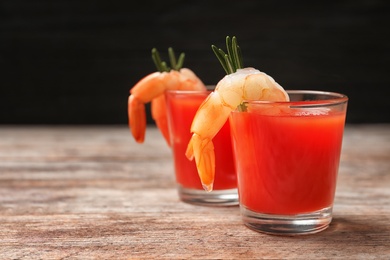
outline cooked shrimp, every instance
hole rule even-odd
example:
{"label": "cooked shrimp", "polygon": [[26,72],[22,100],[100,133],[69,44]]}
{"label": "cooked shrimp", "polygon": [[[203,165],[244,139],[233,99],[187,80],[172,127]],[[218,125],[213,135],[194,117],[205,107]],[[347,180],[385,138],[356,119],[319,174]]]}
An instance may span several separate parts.
{"label": "cooked shrimp", "polygon": [[155,121],[157,126],[163,135],[168,145],[170,144],[166,113],[165,100],[164,92],[167,90],[205,90],[206,88],[202,81],[196,76],[194,72],[187,68],[183,68],[179,70],[172,70],[168,72],[156,72],[148,75],[139,81],[130,91],[130,95],[128,99],[128,105],[129,127],[134,138],[137,142],[142,143],[145,137],[146,123],[145,103],[152,102],[152,116]]}
{"label": "cooked shrimp", "polygon": [[191,160],[195,157],[196,164],[201,181],[203,186],[206,191],[211,191],[213,187],[214,176],[215,172],[215,161],[214,148],[212,140],[228,119],[231,112],[237,108],[244,100],[257,100],[284,101],[289,100],[288,94],[284,90],[275,80],[266,74],[253,68],[238,69],[235,73],[226,75],[217,85],[215,89],[201,105],[198,110],[193,120],[191,128],[192,137],[188,145],[186,153],[187,158]]}

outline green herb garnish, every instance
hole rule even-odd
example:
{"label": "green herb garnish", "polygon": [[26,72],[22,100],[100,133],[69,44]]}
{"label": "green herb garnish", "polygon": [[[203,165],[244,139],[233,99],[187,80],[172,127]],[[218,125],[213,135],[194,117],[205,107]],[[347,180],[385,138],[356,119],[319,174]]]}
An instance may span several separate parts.
{"label": "green herb garnish", "polygon": [[[239,69],[245,68],[243,66],[243,62],[241,50],[237,43],[237,39],[234,35],[231,39],[228,35],[226,38],[226,43],[227,53],[226,53],[221,49],[217,47],[214,45],[211,46],[213,51],[220,62],[223,68],[227,74],[231,74],[235,72]],[[247,105],[243,102],[237,107],[238,111],[243,112],[247,111]]]}
{"label": "green herb garnish", "polygon": [[172,70],[177,70],[177,71],[181,69],[184,63],[185,54],[183,53],[180,54],[178,59],[176,59],[176,56],[174,51],[173,48],[169,47],[168,49],[168,53],[170,62],[170,67],[168,66],[166,62],[161,60],[160,55],[157,49],[153,48],[151,52],[152,54],[152,58],[155,64],[158,71],[161,72],[168,72]]}
{"label": "green herb garnish", "polygon": [[227,74],[230,74],[236,72],[238,68],[239,69],[243,68],[243,62],[242,57],[241,50],[237,43],[237,38],[233,35],[232,39],[228,36],[227,35],[226,40],[227,53],[226,53],[221,49],[217,47],[214,45],[211,46],[213,51],[220,62],[223,68]]}

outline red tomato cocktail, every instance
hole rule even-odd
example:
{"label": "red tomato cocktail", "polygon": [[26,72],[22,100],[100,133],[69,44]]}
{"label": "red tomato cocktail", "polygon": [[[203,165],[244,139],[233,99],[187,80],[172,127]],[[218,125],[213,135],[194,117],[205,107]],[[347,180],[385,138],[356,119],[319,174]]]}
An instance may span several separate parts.
{"label": "red tomato cocktail", "polygon": [[[231,114],[232,137],[234,146],[239,188],[240,205],[247,210],[257,213],[275,215],[287,215],[308,214],[332,207],[335,193],[337,176],[346,114],[347,98],[336,97],[340,100],[333,101],[321,100],[282,102],[277,103],[267,102],[248,102],[246,112],[240,112],[236,111]],[[289,93],[291,98],[294,99],[294,94]]]}
{"label": "red tomato cocktail", "polygon": [[[193,119],[198,108],[203,101],[210,93],[210,91],[166,91],[167,109],[172,150],[173,150],[174,162],[176,178],[177,183],[183,188],[200,190],[203,197],[210,193],[205,192],[201,184],[195,163],[195,160],[189,161],[185,155],[188,143],[191,137],[190,129]],[[237,189],[237,177],[235,172],[232,148],[229,123],[227,122],[213,140],[216,160],[216,169],[214,186],[212,194],[222,190],[226,190]]]}

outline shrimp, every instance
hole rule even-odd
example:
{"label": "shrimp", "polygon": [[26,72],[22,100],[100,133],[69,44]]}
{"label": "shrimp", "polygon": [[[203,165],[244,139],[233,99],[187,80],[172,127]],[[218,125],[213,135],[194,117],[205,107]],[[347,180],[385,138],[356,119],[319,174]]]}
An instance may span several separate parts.
{"label": "shrimp", "polygon": [[187,68],[182,68],[179,70],[172,70],[168,72],[154,72],[141,79],[130,91],[130,95],[128,99],[128,107],[129,127],[134,138],[139,144],[144,142],[146,126],[146,119],[145,104],[152,101],[152,116],[168,145],[170,145],[170,142],[167,121],[164,92],[167,90],[206,90],[206,87],[193,71]]}
{"label": "shrimp", "polygon": [[203,186],[206,191],[212,191],[215,172],[215,159],[214,148],[212,140],[228,119],[231,112],[245,100],[289,101],[288,95],[284,90],[273,78],[262,72],[253,68],[247,68],[239,69],[235,72],[227,75],[219,81],[215,89],[203,102],[199,108],[193,120],[191,127],[192,136],[187,146],[186,155],[189,160],[195,160],[199,176]]}

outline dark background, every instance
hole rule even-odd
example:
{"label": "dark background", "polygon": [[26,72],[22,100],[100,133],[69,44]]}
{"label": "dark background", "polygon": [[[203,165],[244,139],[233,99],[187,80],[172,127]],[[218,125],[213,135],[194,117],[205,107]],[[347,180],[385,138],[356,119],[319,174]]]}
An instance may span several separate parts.
{"label": "dark background", "polygon": [[173,47],[177,53],[186,52],[185,67],[189,67],[207,84],[215,84],[225,75],[211,49],[211,43],[225,49],[225,36],[236,36],[243,51],[244,65],[254,67],[269,74],[286,89],[316,89],[346,93],[350,98],[347,119],[347,123],[390,123],[389,78],[390,17],[389,1],[362,0],[352,1],[179,1],[94,1],[72,0],[1,0],[0,8],[0,124],[127,124],[127,99],[130,89],[139,79],[156,70],[149,53],[153,47],[157,48],[166,60],[167,47]]}

